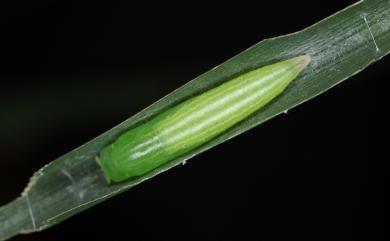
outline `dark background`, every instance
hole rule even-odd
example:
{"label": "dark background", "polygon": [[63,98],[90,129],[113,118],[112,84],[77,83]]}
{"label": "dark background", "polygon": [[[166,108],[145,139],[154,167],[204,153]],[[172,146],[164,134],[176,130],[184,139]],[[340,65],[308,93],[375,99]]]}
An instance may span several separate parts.
{"label": "dark background", "polygon": [[[263,39],[300,30],[356,1],[268,1],[209,3],[193,1],[136,4],[131,1],[38,1],[4,1],[0,3],[1,58],[0,77],[0,205],[9,202],[21,193],[31,174],[46,163],[82,144],[129,117],[181,85]],[[390,78],[389,57],[324,94],[272,120],[189,161],[187,165],[175,168],[112,199],[90,209],[42,233],[16,237],[12,240],[119,240],[260,240],[303,239],[320,240],[349,239],[382,239],[384,232],[384,159],[380,156],[387,153],[383,147],[385,112],[384,102],[385,98],[384,82]]]}

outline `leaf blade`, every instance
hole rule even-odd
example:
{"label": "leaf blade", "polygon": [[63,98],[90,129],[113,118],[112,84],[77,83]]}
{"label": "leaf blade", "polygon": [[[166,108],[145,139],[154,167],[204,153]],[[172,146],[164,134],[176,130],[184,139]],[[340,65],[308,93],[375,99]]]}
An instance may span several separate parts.
{"label": "leaf blade", "polygon": [[[134,116],[105,133],[71,152],[59,158],[42,169],[35,175],[33,185],[31,183],[17,203],[24,204],[24,210],[32,211],[30,216],[23,213],[19,229],[25,232],[32,232],[52,226],[83,210],[130,188],[188,159],[264,122],[269,119],[314,97],[334,86],[386,55],[390,49],[390,5],[388,1],[377,0],[358,2],[358,3],[302,31],[289,35],[266,40],[259,43],[212,70],[198,77]],[[299,55],[305,53],[312,54],[314,64],[278,98],[265,108],[212,141],[190,153],[140,178],[123,183],[112,185],[107,184],[95,160],[97,153],[124,131],[169,107],[193,95],[201,92],[244,72],[267,64]],[[0,231],[0,241],[18,231],[4,236]],[[27,201],[31,203],[31,209],[26,208]],[[10,222],[0,218],[0,224]],[[29,222],[32,216],[34,223]],[[10,210],[6,207],[0,210]]]}

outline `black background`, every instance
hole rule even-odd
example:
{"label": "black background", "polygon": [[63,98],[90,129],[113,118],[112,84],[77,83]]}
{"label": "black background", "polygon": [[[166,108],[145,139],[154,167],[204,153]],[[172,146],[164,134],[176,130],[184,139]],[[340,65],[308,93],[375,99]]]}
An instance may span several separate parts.
{"label": "black background", "polygon": [[[226,1],[221,4],[211,2],[185,1],[178,3],[164,3],[121,1],[38,1],[4,1],[0,3],[1,58],[0,117],[0,205],[9,202],[20,194],[32,173],[46,163],[82,144],[129,117],[181,85],[263,39],[300,30],[356,1]],[[90,209],[42,233],[20,236],[12,240],[117,240],[276,240],[297,238],[314,240],[355,239],[382,239],[384,229],[383,172],[385,151],[383,147],[385,112],[385,93],[384,82],[390,78],[389,58],[385,58],[332,90],[242,135],[190,160],[187,165],[177,167],[112,199]]]}

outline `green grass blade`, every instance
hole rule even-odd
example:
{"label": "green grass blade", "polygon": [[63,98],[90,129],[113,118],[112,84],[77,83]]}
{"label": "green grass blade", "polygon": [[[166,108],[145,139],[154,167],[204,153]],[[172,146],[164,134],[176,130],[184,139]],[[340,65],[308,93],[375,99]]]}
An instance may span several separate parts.
{"label": "green grass blade", "polygon": [[[208,72],[196,78],[129,119],[91,141],[51,162],[36,173],[20,198],[0,209],[0,240],[4,240],[19,233],[25,233],[39,231],[54,225],[94,205],[118,194],[190,158],[264,122],[269,119],[306,101],[318,95],[360,71],[386,55],[390,50],[390,2],[386,0],[361,1],[300,32],[280,37],[265,40],[259,43]],[[281,96],[245,121],[241,123],[207,144],[139,178],[117,184],[109,185],[105,180],[95,158],[101,149],[112,142],[124,131],[169,107],[193,95],[201,92],[233,77],[261,66],[300,55],[307,53],[313,57],[312,64],[291,85]]]}

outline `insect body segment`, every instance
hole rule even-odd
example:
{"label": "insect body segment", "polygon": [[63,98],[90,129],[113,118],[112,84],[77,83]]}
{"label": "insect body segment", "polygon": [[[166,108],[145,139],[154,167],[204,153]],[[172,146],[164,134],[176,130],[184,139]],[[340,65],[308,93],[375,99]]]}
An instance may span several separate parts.
{"label": "insect body segment", "polygon": [[237,77],[199,95],[191,98],[161,113],[144,124],[129,130],[100,152],[99,163],[108,180],[116,182],[121,181],[147,173],[179,156],[184,154],[209,141],[252,114],[268,103],[282,92],[312,60],[309,55],[305,55],[262,67],[246,73]]}

